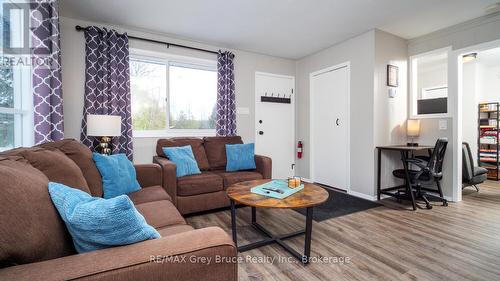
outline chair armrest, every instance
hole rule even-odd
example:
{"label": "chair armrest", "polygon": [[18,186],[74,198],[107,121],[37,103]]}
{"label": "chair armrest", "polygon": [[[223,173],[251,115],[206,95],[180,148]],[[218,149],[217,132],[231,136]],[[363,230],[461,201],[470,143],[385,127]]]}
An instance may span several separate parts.
{"label": "chair armrest", "polygon": [[163,174],[162,186],[167,192],[170,196],[175,206],[177,206],[177,195],[176,197],[177,189],[176,164],[164,157],[158,156],[153,156],[153,162],[159,164],[161,167]]}
{"label": "chair armrest", "polygon": [[430,169],[427,166],[427,162],[424,160],[416,158],[410,158],[405,161],[409,164],[413,164],[417,166],[423,170],[426,171]]}
{"label": "chair armrest", "polygon": [[137,164],[139,165],[134,165],[136,172],[137,176],[136,176],[138,181],[141,186],[141,187],[145,187],[162,185],[162,170],[160,165],[156,164]]}
{"label": "chair armrest", "polygon": [[254,159],[255,159],[256,166],[256,170],[262,175],[264,179],[271,179],[272,177],[272,159],[268,157],[259,155],[255,155]]}
{"label": "chair armrest", "polygon": [[[217,227],[211,227],[190,231],[130,245],[105,249],[82,254],[73,255],[51,260],[0,269],[0,280],[71,280],[75,279],[92,280],[212,280],[237,280],[237,264],[236,260],[237,254],[236,249],[230,237],[221,229]],[[217,262],[216,257],[223,257],[227,262]],[[202,262],[200,258],[207,258],[206,262]]]}

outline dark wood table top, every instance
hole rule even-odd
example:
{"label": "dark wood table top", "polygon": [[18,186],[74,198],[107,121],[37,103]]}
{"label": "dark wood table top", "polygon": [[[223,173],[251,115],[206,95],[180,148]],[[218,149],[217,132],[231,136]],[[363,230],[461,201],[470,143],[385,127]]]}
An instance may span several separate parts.
{"label": "dark wood table top", "polygon": [[229,198],[230,198],[236,202],[241,204],[254,207],[271,208],[301,208],[312,207],[323,203],[329,198],[329,193],[323,188],[314,184],[304,182],[304,189],[283,199],[277,199],[257,194],[251,192],[250,189],[256,186],[272,181],[268,179],[266,180],[255,180],[238,183],[231,186],[226,191]]}
{"label": "dark wood table top", "polygon": [[413,151],[424,150],[433,149],[434,147],[435,146],[425,145],[414,146],[400,145],[389,145],[385,146],[378,146],[376,147],[377,149],[386,150],[408,151]]}

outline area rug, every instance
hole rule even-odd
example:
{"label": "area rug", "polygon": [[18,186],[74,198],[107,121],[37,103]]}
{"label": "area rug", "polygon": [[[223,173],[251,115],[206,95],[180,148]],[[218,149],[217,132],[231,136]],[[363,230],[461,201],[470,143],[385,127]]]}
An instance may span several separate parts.
{"label": "area rug", "polygon": [[[316,222],[320,222],[325,220],[350,214],[366,210],[377,207],[382,206],[382,204],[367,200],[347,194],[343,192],[337,191],[328,188],[324,188],[329,192],[329,196],[328,200],[324,203],[318,206],[314,207],[313,214],[313,218]],[[294,210],[306,216],[306,209],[296,209]]]}

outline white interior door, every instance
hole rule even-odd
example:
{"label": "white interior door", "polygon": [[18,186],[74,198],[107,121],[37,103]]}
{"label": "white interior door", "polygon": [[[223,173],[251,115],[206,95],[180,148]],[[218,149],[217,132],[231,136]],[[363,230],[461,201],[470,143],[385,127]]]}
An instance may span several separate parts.
{"label": "white interior door", "polygon": [[312,179],[316,182],[337,188],[345,190],[349,189],[349,73],[349,64],[342,65],[333,67],[311,74],[310,81],[311,85],[310,108],[311,151],[312,155],[311,164],[311,169]]}
{"label": "white interior door", "polygon": [[[286,178],[294,175],[293,167],[295,158],[294,154],[295,150],[294,142],[295,138],[294,131],[295,126],[294,115],[294,111],[295,105],[294,100],[294,77],[278,75],[266,73],[256,72],[255,79],[255,117],[256,127],[255,148],[256,154],[264,155],[272,158],[272,168],[273,178]],[[290,103],[262,102],[261,97],[266,96],[271,97],[290,98]]]}

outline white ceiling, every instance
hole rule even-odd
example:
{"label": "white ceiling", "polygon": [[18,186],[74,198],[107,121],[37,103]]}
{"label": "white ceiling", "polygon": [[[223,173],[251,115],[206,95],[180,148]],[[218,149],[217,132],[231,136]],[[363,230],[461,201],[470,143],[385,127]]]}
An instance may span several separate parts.
{"label": "white ceiling", "polygon": [[408,39],[412,38],[483,15],[486,7],[500,0],[176,0],[61,0],[60,8],[62,16],[143,29],[164,33],[177,37],[221,46],[294,59],[300,58],[328,47],[374,28],[380,29]]}

